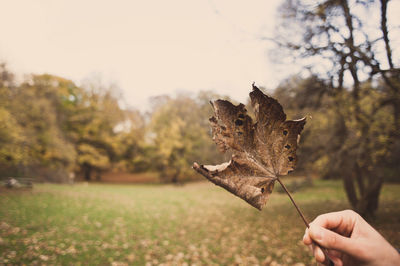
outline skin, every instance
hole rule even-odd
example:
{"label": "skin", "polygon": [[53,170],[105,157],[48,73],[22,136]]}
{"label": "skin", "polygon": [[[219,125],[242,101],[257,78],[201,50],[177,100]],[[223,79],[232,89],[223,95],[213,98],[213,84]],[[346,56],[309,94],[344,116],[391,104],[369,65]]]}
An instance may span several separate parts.
{"label": "skin", "polygon": [[320,263],[325,262],[325,256],[321,249],[317,246],[313,245],[314,242],[327,249],[328,256],[336,266],[359,265],[366,265],[370,266],[381,265],[400,265],[400,254],[370,225],[359,215],[355,212],[350,210],[335,212],[324,214],[319,216],[310,224],[310,228],[306,230],[305,234],[303,238],[303,243],[311,248],[316,259]]}

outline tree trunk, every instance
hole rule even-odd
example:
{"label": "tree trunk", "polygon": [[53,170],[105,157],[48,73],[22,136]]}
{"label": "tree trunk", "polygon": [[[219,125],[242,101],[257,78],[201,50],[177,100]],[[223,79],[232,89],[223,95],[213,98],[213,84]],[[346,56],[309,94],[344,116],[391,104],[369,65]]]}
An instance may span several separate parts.
{"label": "tree trunk", "polygon": [[378,208],[380,191],[382,187],[383,183],[383,179],[377,179],[374,183],[369,186],[367,191],[366,192],[360,199],[357,204],[356,211],[361,215],[366,218],[369,218],[374,217],[375,212]]}
{"label": "tree trunk", "polygon": [[359,185],[357,182],[357,175],[362,174],[360,173],[354,173],[360,169],[355,168],[352,175],[344,175],[343,178],[344,186],[347,197],[353,209],[357,211],[361,215],[366,218],[374,217],[374,215],[378,208],[379,202],[379,197],[380,193],[383,183],[383,178],[377,177],[370,177],[364,176],[372,173],[361,173],[365,175],[360,178],[369,179],[371,182],[363,191],[359,186],[357,189],[356,184]]}
{"label": "tree trunk", "polygon": [[96,173],[96,181],[101,181],[101,173],[102,172],[98,171]]}
{"label": "tree trunk", "polygon": [[91,175],[92,169],[90,165],[85,165],[84,170],[84,177],[86,181],[90,181],[91,179]]}
{"label": "tree trunk", "polygon": [[356,192],[356,190],[354,184],[354,180],[351,175],[344,174],[343,177],[344,186],[346,194],[347,197],[352,207],[352,208],[356,208],[356,207],[358,203],[358,198]]}
{"label": "tree trunk", "polygon": [[171,182],[174,184],[178,184],[179,178],[178,180],[179,173],[175,173],[172,177]]}

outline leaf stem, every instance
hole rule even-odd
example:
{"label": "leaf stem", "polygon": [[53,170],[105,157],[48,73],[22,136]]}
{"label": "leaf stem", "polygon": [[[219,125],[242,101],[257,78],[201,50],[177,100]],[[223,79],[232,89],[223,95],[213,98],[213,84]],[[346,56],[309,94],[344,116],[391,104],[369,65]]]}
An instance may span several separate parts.
{"label": "leaf stem", "polygon": [[[288,190],[281,180],[280,180],[278,176],[276,179],[280,184],[287,194],[298,212],[307,228],[311,227],[309,225],[309,224],[303,214],[299,208]],[[318,244],[317,242],[313,241],[315,245],[319,247],[321,249],[325,256],[325,260],[324,262],[325,264],[330,266],[334,266],[334,264],[333,262],[328,255],[327,249],[326,249]]]}
{"label": "leaf stem", "polygon": [[301,211],[292,197],[290,193],[286,187],[280,179],[281,178],[277,177],[277,180],[285,191],[289,197],[295,207],[302,219],[307,228],[311,227],[309,225],[309,224]]}

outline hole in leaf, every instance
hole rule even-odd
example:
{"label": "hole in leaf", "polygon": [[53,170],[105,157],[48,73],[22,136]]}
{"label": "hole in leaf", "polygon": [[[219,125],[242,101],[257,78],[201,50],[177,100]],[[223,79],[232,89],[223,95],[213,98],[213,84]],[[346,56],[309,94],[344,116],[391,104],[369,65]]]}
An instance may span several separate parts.
{"label": "hole in leaf", "polygon": [[261,192],[264,193],[265,189],[263,188],[261,188]]}
{"label": "hole in leaf", "polygon": [[235,122],[236,125],[239,126],[243,125],[243,120],[237,119]]}
{"label": "hole in leaf", "polygon": [[288,145],[283,146],[287,149],[290,149],[291,147],[291,146],[287,144]]}
{"label": "hole in leaf", "polygon": [[283,133],[285,136],[289,133],[288,132],[287,130],[284,130]]}
{"label": "hole in leaf", "polygon": [[289,161],[293,161],[294,159],[294,158],[290,156],[289,158],[288,156]]}

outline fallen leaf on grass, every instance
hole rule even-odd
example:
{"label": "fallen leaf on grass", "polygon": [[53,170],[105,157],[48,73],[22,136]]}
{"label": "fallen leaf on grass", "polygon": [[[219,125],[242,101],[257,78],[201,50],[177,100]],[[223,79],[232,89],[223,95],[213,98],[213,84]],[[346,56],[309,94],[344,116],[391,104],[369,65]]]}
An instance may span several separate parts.
{"label": "fallen leaf on grass", "polygon": [[132,254],[127,255],[126,259],[130,262],[133,262],[135,259],[135,254],[131,253]]}

